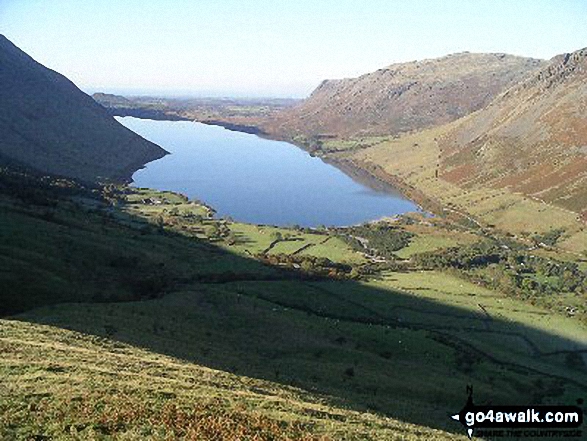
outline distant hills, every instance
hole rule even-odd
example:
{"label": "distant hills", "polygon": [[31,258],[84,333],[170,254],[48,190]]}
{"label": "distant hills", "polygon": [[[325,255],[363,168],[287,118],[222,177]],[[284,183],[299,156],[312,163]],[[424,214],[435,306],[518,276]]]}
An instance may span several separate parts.
{"label": "distant hills", "polygon": [[[586,309],[587,232],[576,213],[534,200],[538,198],[580,211],[585,189],[585,51],[557,57],[549,63],[504,55],[455,55],[374,73],[374,83],[363,93],[360,79],[326,83],[295,109],[288,103],[217,100],[174,100],[96,95],[109,109],[102,108],[65,78],[38,64],[2,36],[0,40],[0,160],[87,180],[123,180],[144,163],[165,155],[165,151],[122,127],[109,114],[155,111],[167,119],[178,116],[239,129],[273,130],[270,136],[313,140],[316,155],[395,183],[416,200],[435,202],[439,216],[417,213],[355,227],[307,229],[246,224],[212,216],[213,209],[179,194],[131,187],[87,186],[0,166],[0,349],[0,414],[0,439],[102,438],[257,439],[466,439],[459,424],[448,417],[464,405],[466,384],[473,384],[479,402],[549,404],[587,395]],[[353,104],[343,119],[337,110],[336,83]]]}
{"label": "distant hills", "polygon": [[92,95],[93,99],[106,108],[109,113],[114,116],[129,116],[138,118],[158,120],[194,120],[207,124],[222,126],[230,130],[264,135],[264,131],[259,128],[259,121],[264,121],[272,118],[275,114],[296,104],[300,100],[285,98],[190,98],[173,98],[144,96],[134,97],[127,97],[104,93],[96,93]]}
{"label": "distant hills", "polygon": [[518,82],[530,73],[545,65],[544,61],[503,54],[487,54],[460,53],[434,59],[395,64],[360,77],[337,80],[326,80],[301,104],[283,112],[267,124],[269,132],[292,136],[299,135],[310,137],[385,135],[402,133],[448,123],[479,109],[490,103],[495,96]]}
{"label": "distant hills", "polygon": [[117,181],[130,179],[132,173],[148,162],[163,157],[167,152],[158,146],[144,139],[121,125],[90,97],[81,91],[65,77],[41,65],[14,45],[4,35],[0,35],[0,162],[27,166],[42,172],[76,178],[86,181]]}
{"label": "distant hills", "polygon": [[182,120],[189,119],[178,115],[178,113],[169,109],[157,100],[153,100],[141,101],[140,104],[128,98],[118,95],[102,93],[95,93],[91,97],[106,109],[110,115],[124,117],[128,116],[145,119],[160,120]]}
{"label": "distant hills", "polygon": [[441,178],[465,187],[477,184],[498,188],[507,187],[546,202],[561,206],[577,212],[587,213],[587,48],[575,52],[554,57],[546,66],[500,95],[485,108],[464,119],[441,140],[442,158]]}

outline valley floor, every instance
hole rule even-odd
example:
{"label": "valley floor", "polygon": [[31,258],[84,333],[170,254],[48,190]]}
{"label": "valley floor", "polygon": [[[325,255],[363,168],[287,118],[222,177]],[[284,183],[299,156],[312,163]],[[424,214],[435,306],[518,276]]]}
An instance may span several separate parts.
{"label": "valley floor", "polygon": [[[525,243],[509,242],[507,247],[484,245],[488,239],[482,230],[418,215],[347,229],[293,229],[251,225],[212,217],[214,210],[177,194],[143,189],[105,188],[96,192],[33,181],[32,190],[23,192],[20,176],[18,191],[4,193],[0,201],[2,284],[8,288],[0,294],[5,320],[0,321],[0,342],[3,354],[0,379],[2,436],[46,435],[59,439],[207,438],[224,440],[229,432],[253,439],[440,439],[461,437],[462,428],[447,416],[464,405],[466,384],[474,384],[477,403],[571,403],[587,391],[584,356],[586,352],[585,295],[574,281],[581,273],[570,264],[563,275],[566,293],[547,294],[562,278],[544,275],[557,248],[539,249],[545,260],[529,260]],[[468,253],[454,257],[481,264],[460,268],[436,261],[458,250]],[[497,275],[511,291],[492,288],[489,282]],[[527,260],[526,273],[506,263]],[[498,259],[497,265],[484,260],[484,252]]]}

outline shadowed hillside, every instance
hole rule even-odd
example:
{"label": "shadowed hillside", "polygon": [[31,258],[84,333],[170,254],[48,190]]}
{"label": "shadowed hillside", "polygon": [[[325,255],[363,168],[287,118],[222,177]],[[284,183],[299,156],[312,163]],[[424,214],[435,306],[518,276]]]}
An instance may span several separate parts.
{"label": "shadowed hillside", "polygon": [[[116,438],[138,433],[156,440],[160,433],[182,439],[190,430],[214,428],[214,420],[260,434],[266,427],[282,438],[300,438],[304,433],[336,439],[442,439],[450,436],[429,429],[461,430],[447,415],[463,406],[465,385],[474,383],[478,402],[569,403],[584,395],[587,385],[584,368],[585,328],[581,321],[481,286],[439,270],[423,270],[392,263],[379,267],[366,264],[362,256],[343,246],[335,232],[286,230],[243,224],[210,218],[206,208],[176,194],[139,189],[92,189],[5,171],[0,177],[0,243],[2,315],[27,324],[0,322],[0,389],[0,424],[8,435],[49,435],[75,431],[90,435],[93,430]],[[439,243],[412,242],[403,257],[458,241],[475,242],[480,236],[456,230]],[[296,259],[308,252],[320,257],[325,248],[330,259]],[[370,242],[374,247],[387,241],[375,231]],[[99,351],[105,351],[97,373],[92,374]],[[285,401],[290,385],[302,389]],[[350,266],[361,276],[355,280],[344,270]],[[157,354],[181,358],[186,364]],[[569,292],[567,299],[583,297]],[[399,232],[383,228],[390,236]],[[116,397],[129,396],[125,404]],[[211,373],[204,367],[225,371]]]}
{"label": "shadowed hillside", "polygon": [[65,77],[39,64],[0,34],[0,160],[32,167],[40,171],[89,181],[102,180],[128,180],[132,174],[146,163],[166,155],[163,149],[135,134],[118,123],[99,105]]}
{"label": "shadowed hillside", "polygon": [[[4,39],[0,41],[0,130],[0,153],[10,161],[61,175],[53,176],[17,166],[0,167],[0,390],[0,439],[458,439],[463,428],[449,417],[464,405],[466,385],[474,385],[477,404],[573,404],[587,392],[586,258],[558,249],[558,242],[575,241],[576,230],[554,229],[538,218],[544,229],[518,238],[484,226],[456,210],[501,202],[507,195],[469,193],[439,176],[439,157],[447,180],[462,159],[459,138],[441,151],[439,138],[475,117],[399,137],[324,140],[322,153],[342,158],[384,180],[393,174],[415,190],[432,195],[449,208],[436,217],[414,214],[353,227],[307,229],[245,224],[215,217],[213,208],[172,192],[83,182],[100,178],[123,179],[144,162],[161,156],[165,151],[120,127],[102,108],[63,77],[42,67]],[[321,120],[333,125],[308,126],[313,136],[331,128],[340,134],[379,130],[378,120],[388,135],[450,121],[478,108],[542,62],[508,56],[463,54],[436,60],[397,66],[369,75],[401,78],[384,93],[396,103],[387,109],[378,97],[366,103],[350,125],[337,118]],[[583,53],[555,60],[559,64],[518,87],[521,96],[538,87],[527,108],[543,99],[560,84],[582,84]],[[218,113],[273,114],[261,104],[233,109],[222,105]],[[135,105],[111,96],[117,106]],[[404,74],[416,79],[407,87]],[[328,82],[315,95],[329,91]],[[348,93],[359,96],[361,87]]]}
{"label": "shadowed hillside", "polygon": [[479,109],[486,105],[498,94],[519,81],[531,72],[544,65],[542,61],[503,54],[482,54],[460,53],[435,59],[395,64],[357,78],[323,81],[309,98],[293,109],[284,111],[267,124],[266,131],[282,136],[302,135],[307,137],[331,135],[341,137],[364,135],[387,135],[421,129],[450,122]]}

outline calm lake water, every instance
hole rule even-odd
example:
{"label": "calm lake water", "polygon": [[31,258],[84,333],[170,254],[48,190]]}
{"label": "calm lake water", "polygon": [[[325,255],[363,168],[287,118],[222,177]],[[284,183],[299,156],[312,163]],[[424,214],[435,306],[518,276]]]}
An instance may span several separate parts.
{"label": "calm lake water", "polygon": [[116,119],[135,132],[166,149],[172,154],[151,163],[133,175],[134,185],[183,193],[190,198],[201,200],[215,208],[220,216],[229,216],[236,220],[261,224],[315,226],[346,226],[419,209],[416,205],[392,190],[377,191],[353,179],[335,167],[288,143],[263,139],[254,135],[226,130],[221,127],[183,121],[155,121],[125,117]]}

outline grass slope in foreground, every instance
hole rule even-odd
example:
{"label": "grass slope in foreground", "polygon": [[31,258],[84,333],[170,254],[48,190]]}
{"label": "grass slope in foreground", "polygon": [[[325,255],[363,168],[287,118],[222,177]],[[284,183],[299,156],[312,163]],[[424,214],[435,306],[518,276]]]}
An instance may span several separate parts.
{"label": "grass slope in foreground", "polygon": [[[440,268],[430,271],[417,266],[417,253],[434,251],[448,241],[464,247],[485,239],[476,232],[415,219],[400,225],[317,231],[261,227],[210,218],[211,209],[174,194],[145,190],[85,189],[67,181],[40,180],[26,175],[3,175],[0,204],[2,277],[2,313],[12,321],[2,321],[1,402],[13,403],[2,409],[2,425],[8,436],[53,434],[56,439],[76,439],[75,431],[95,431],[95,438],[133,438],[170,430],[170,437],[183,436],[209,418],[253,431],[268,428],[266,439],[325,435],[334,438],[376,439],[454,437],[426,427],[462,432],[447,416],[463,405],[465,384],[474,384],[478,403],[573,403],[587,391],[584,359],[586,329],[580,314],[569,318],[545,302],[530,306],[526,299],[486,288],[465,279],[464,274]],[[417,242],[403,257],[411,260],[394,260],[389,245],[397,227],[419,238],[430,228],[437,239]],[[380,244],[386,260],[375,259],[371,251],[355,252],[353,234],[370,235],[370,246]],[[289,402],[258,391],[250,395],[236,385],[250,382],[274,390],[277,397],[297,396]],[[203,373],[213,369],[219,377],[234,379],[235,385],[220,384],[210,393]],[[206,395],[218,396],[222,405],[212,406]],[[585,305],[580,294],[569,293],[577,303]],[[336,249],[331,260],[318,256]],[[128,398],[128,407],[121,402],[121,390]]]}
{"label": "grass slope in foreground", "polygon": [[358,412],[330,405],[327,398],[295,388],[211,369],[106,339],[52,327],[16,321],[0,320],[0,349],[3,355],[0,364],[0,439],[104,439],[151,440],[186,438],[217,440],[268,439],[316,440],[339,439],[422,439],[443,440],[456,438],[446,433],[363,412]]}

